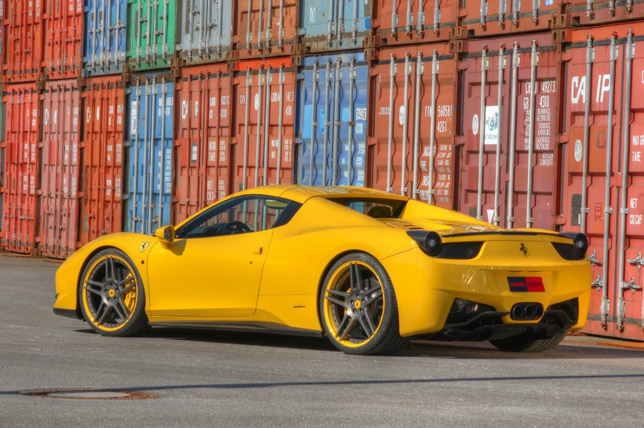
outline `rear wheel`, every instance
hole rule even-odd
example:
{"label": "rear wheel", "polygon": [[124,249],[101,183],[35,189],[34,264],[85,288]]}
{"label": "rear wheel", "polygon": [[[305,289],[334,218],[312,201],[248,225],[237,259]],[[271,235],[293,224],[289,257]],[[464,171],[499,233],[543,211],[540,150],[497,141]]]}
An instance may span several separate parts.
{"label": "rear wheel", "polygon": [[542,352],[553,348],[559,344],[566,336],[566,331],[562,331],[549,338],[540,339],[522,338],[510,338],[498,340],[491,340],[490,343],[501,351],[512,352]]}
{"label": "rear wheel", "polygon": [[375,258],[363,253],[351,253],[337,261],[332,267],[326,277],[319,298],[319,307],[323,327],[330,340],[338,349],[351,354],[388,354],[397,352],[407,341],[399,335],[398,312],[395,294],[391,281],[384,268]]}
{"label": "rear wheel", "polygon": [[113,336],[133,336],[142,334],[148,327],[148,321],[145,312],[145,298],[141,278],[134,264],[126,254],[116,249],[107,249],[94,256],[87,265],[83,272],[79,289],[79,300],[84,318],[93,330],[104,335]]}

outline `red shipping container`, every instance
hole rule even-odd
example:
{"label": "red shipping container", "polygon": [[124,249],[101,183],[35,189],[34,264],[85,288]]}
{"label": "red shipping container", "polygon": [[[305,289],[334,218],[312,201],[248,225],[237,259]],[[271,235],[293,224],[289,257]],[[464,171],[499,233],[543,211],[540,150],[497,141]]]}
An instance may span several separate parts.
{"label": "red shipping container", "polygon": [[585,331],[595,334],[606,335],[631,339],[644,340],[644,320],[642,295],[644,254],[644,103],[644,30],[644,22],[627,25],[600,27],[572,32],[572,43],[567,52],[570,58],[566,80],[567,88],[565,162],[563,166],[562,230],[569,232],[583,232],[589,236],[590,246],[588,253],[591,259],[595,291],[591,294],[591,310]]}
{"label": "red shipping container", "polygon": [[427,1],[419,0],[405,1],[375,0],[371,22],[371,26],[377,37],[377,45],[381,47],[415,43],[425,43],[435,41],[449,40],[454,34],[459,15],[459,0]]}
{"label": "red shipping container", "polygon": [[269,184],[289,184],[293,182],[293,153],[295,110],[296,71],[291,57],[262,60],[239,61],[235,66],[234,88],[235,100],[235,142],[234,181],[232,187],[234,191]]}
{"label": "red shipping container", "polygon": [[559,97],[564,91],[559,89],[560,55],[554,46],[550,46],[551,35],[547,33],[465,42],[466,53],[460,66],[463,70],[461,83],[463,158],[460,210],[483,220],[506,227],[532,227],[552,229],[555,223],[557,176],[556,138],[559,121]]}
{"label": "red shipping container", "polygon": [[183,68],[177,88],[178,122],[176,139],[174,196],[173,205],[173,221],[179,222],[217,200],[226,196],[231,192],[230,183],[231,166],[230,141],[232,114],[232,77],[227,63],[208,66]]}
{"label": "red shipping container", "polygon": [[38,233],[38,252],[40,256],[56,258],[66,258],[76,250],[79,216],[79,127],[80,93],[76,80],[47,82],[42,95],[42,129],[40,215]]}
{"label": "red shipping container", "polygon": [[464,4],[461,10],[461,28],[457,29],[458,36],[466,38],[523,33],[529,33],[548,30],[562,26],[563,17],[560,13],[562,0],[543,0],[521,1],[509,0],[501,1],[487,0],[471,1],[460,2]]}
{"label": "red shipping container", "polygon": [[370,96],[371,108],[368,151],[367,156],[367,186],[409,196],[448,208],[455,208],[454,190],[457,168],[454,150],[456,98],[457,94],[457,62],[455,56],[450,53],[446,42],[419,46],[383,49],[378,52],[378,60],[371,70]]}
{"label": "red shipping container", "polygon": [[637,1],[593,0],[595,1],[581,0],[562,0],[565,5],[565,25],[575,27],[598,25],[628,21],[632,21],[644,19],[644,5]]}
{"label": "red shipping container", "polygon": [[11,0],[6,3],[4,26],[4,32],[6,40],[4,52],[3,82],[15,82],[34,81],[39,77],[44,55],[44,35],[43,0]]}
{"label": "red shipping container", "polygon": [[46,76],[52,79],[60,79],[78,77],[80,73],[82,62],[83,25],[83,2],[79,0],[60,0],[45,3],[46,9],[45,29],[44,68]]}
{"label": "red shipping container", "polygon": [[236,33],[235,53],[236,59],[243,59],[290,55],[294,54],[298,36],[297,34],[299,11],[299,0],[247,0],[237,2],[235,10]]}
{"label": "red shipping container", "polygon": [[2,144],[4,151],[4,181],[2,229],[3,233],[1,245],[2,249],[13,252],[30,254],[34,252],[36,225],[38,221],[37,198],[37,189],[39,185],[39,166],[38,143],[40,124],[40,103],[36,84],[19,84],[4,87],[3,102],[5,106],[5,138]]}
{"label": "red shipping container", "polygon": [[82,245],[102,235],[122,231],[123,206],[122,201],[123,175],[123,151],[125,104],[125,84],[120,76],[107,76],[88,79],[82,93],[84,109],[84,133],[81,151],[82,166],[80,184],[82,193],[79,244]]}

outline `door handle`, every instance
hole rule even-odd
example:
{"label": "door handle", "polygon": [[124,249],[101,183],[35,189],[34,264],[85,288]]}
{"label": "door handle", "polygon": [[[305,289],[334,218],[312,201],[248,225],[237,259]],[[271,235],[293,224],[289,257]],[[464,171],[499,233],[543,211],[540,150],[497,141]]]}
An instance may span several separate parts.
{"label": "door handle", "polygon": [[254,254],[261,255],[263,252],[263,247],[260,247],[254,250],[253,251]]}

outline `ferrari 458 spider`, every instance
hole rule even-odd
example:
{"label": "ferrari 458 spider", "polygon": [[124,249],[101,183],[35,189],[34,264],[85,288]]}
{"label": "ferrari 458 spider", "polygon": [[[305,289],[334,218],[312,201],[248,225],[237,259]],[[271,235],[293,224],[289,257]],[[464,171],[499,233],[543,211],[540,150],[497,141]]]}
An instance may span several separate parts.
{"label": "ferrari 458 spider", "polygon": [[408,198],[368,189],[349,187],[312,188],[299,186],[271,186],[243,191],[221,200],[177,225],[159,228],[153,236],[134,233],[116,233],[94,240],[77,251],[57,270],[55,313],[85,320],[100,335],[129,336],[142,334],[151,326],[176,326],[267,331],[326,336],[341,351],[358,354],[389,354],[401,348],[411,337],[437,340],[488,341],[503,351],[542,351],[557,345],[568,331],[581,329],[586,322],[591,288],[590,266],[585,254],[588,242],[583,234],[570,236],[537,229],[505,230],[464,215]]}

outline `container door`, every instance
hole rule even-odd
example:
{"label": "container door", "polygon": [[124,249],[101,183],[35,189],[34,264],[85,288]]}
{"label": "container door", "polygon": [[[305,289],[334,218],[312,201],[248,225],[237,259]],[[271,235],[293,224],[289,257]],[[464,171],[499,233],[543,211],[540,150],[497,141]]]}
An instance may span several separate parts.
{"label": "container door", "polygon": [[178,19],[177,49],[184,60],[189,64],[195,64],[222,59],[229,50],[231,45],[232,24],[232,2],[221,0],[188,0],[178,2]]}
{"label": "container door", "polygon": [[236,14],[236,26],[239,35],[236,54],[239,59],[243,59],[264,56],[288,55],[293,53],[297,40],[298,9],[299,5],[297,0],[247,0],[238,2]]}
{"label": "container door", "polygon": [[367,65],[363,61],[362,54],[329,56],[305,58],[304,79],[302,83],[299,125],[302,144],[298,159],[300,163],[298,183],[315,186],[344,185],[365,186],[365,171],[368,92],[369,86]]}
{"label": "container door", "polygon": [[129,27],[128,36],[129,40],[128,47],[128,55],[135,69],[144,70],[170,67],[170,61],[175,52],[176,0],[168,0],[161,2],[150,0],[128,0],[128,11]]}
{"label": "container door", "polygon": [[462,23],[469,37],[479,37],[487,35],[503,34],[511,32],[516,33],[524,33],[550,29],[558,25],[558,14],[559,3],[552,0],[501,0],[497,1],[489,0],[466,1],[460,15],[463,17]]}
{"label": "container door", "polygon": [[144,82],[137,81],[131,89],[130,100],[130,143],[128,160],[129,164],[128,201],[127,215],[125,230],[139,233],[152,234],[159,227],[170,224],[173,153],[173,125],[174,111],[173,84],[165,82],[163,78],[149,75]]}
{"label": "container door", "polygon": [[4,56],[6,69],[3,74],[3,81],[10,82],[33,81],[37,79],[41,70],[44,53],[43,36],[44,32],[43,9],[43,0],[12,0],[3,3],[7,6],[3,23],[5,25],[6,51]]}
{"label": "container door", "polygon": [[80,93],[74,80],[47,84],[44,95],[43,106],[43,145],[41,159],[42,165],[40,218],[39,237],[39,252],[43,257],[65,258],[72,254],[77,247],[79,201],[78,200],[79,176],[79,121]]}
{"label": "container door", "polygon": [[304,41],[311,52],[319,52],[344,49],[356,49],[362,47],[365,37],[371,28],[371,1],[335,0],[328,1],[304,0],[301,4],[301,27],[304,31]]}
{"label": "container door", "polygon": [[45,3],[47,18],[46,22],[47,26],[46,31],[47,36],[45,42],[45,73],[49,78],[58,79],[77,77],[80,73],[83,32],[83,6],[81,1],[77,0],[58,1]]}
{"label": "container door", "polygon": [[86,0],[84,17],[85,21],[83,49],[84,75],[90,76],[121,73],[125,61],[126,45],[126,37],[127,5],[126,0]]}

